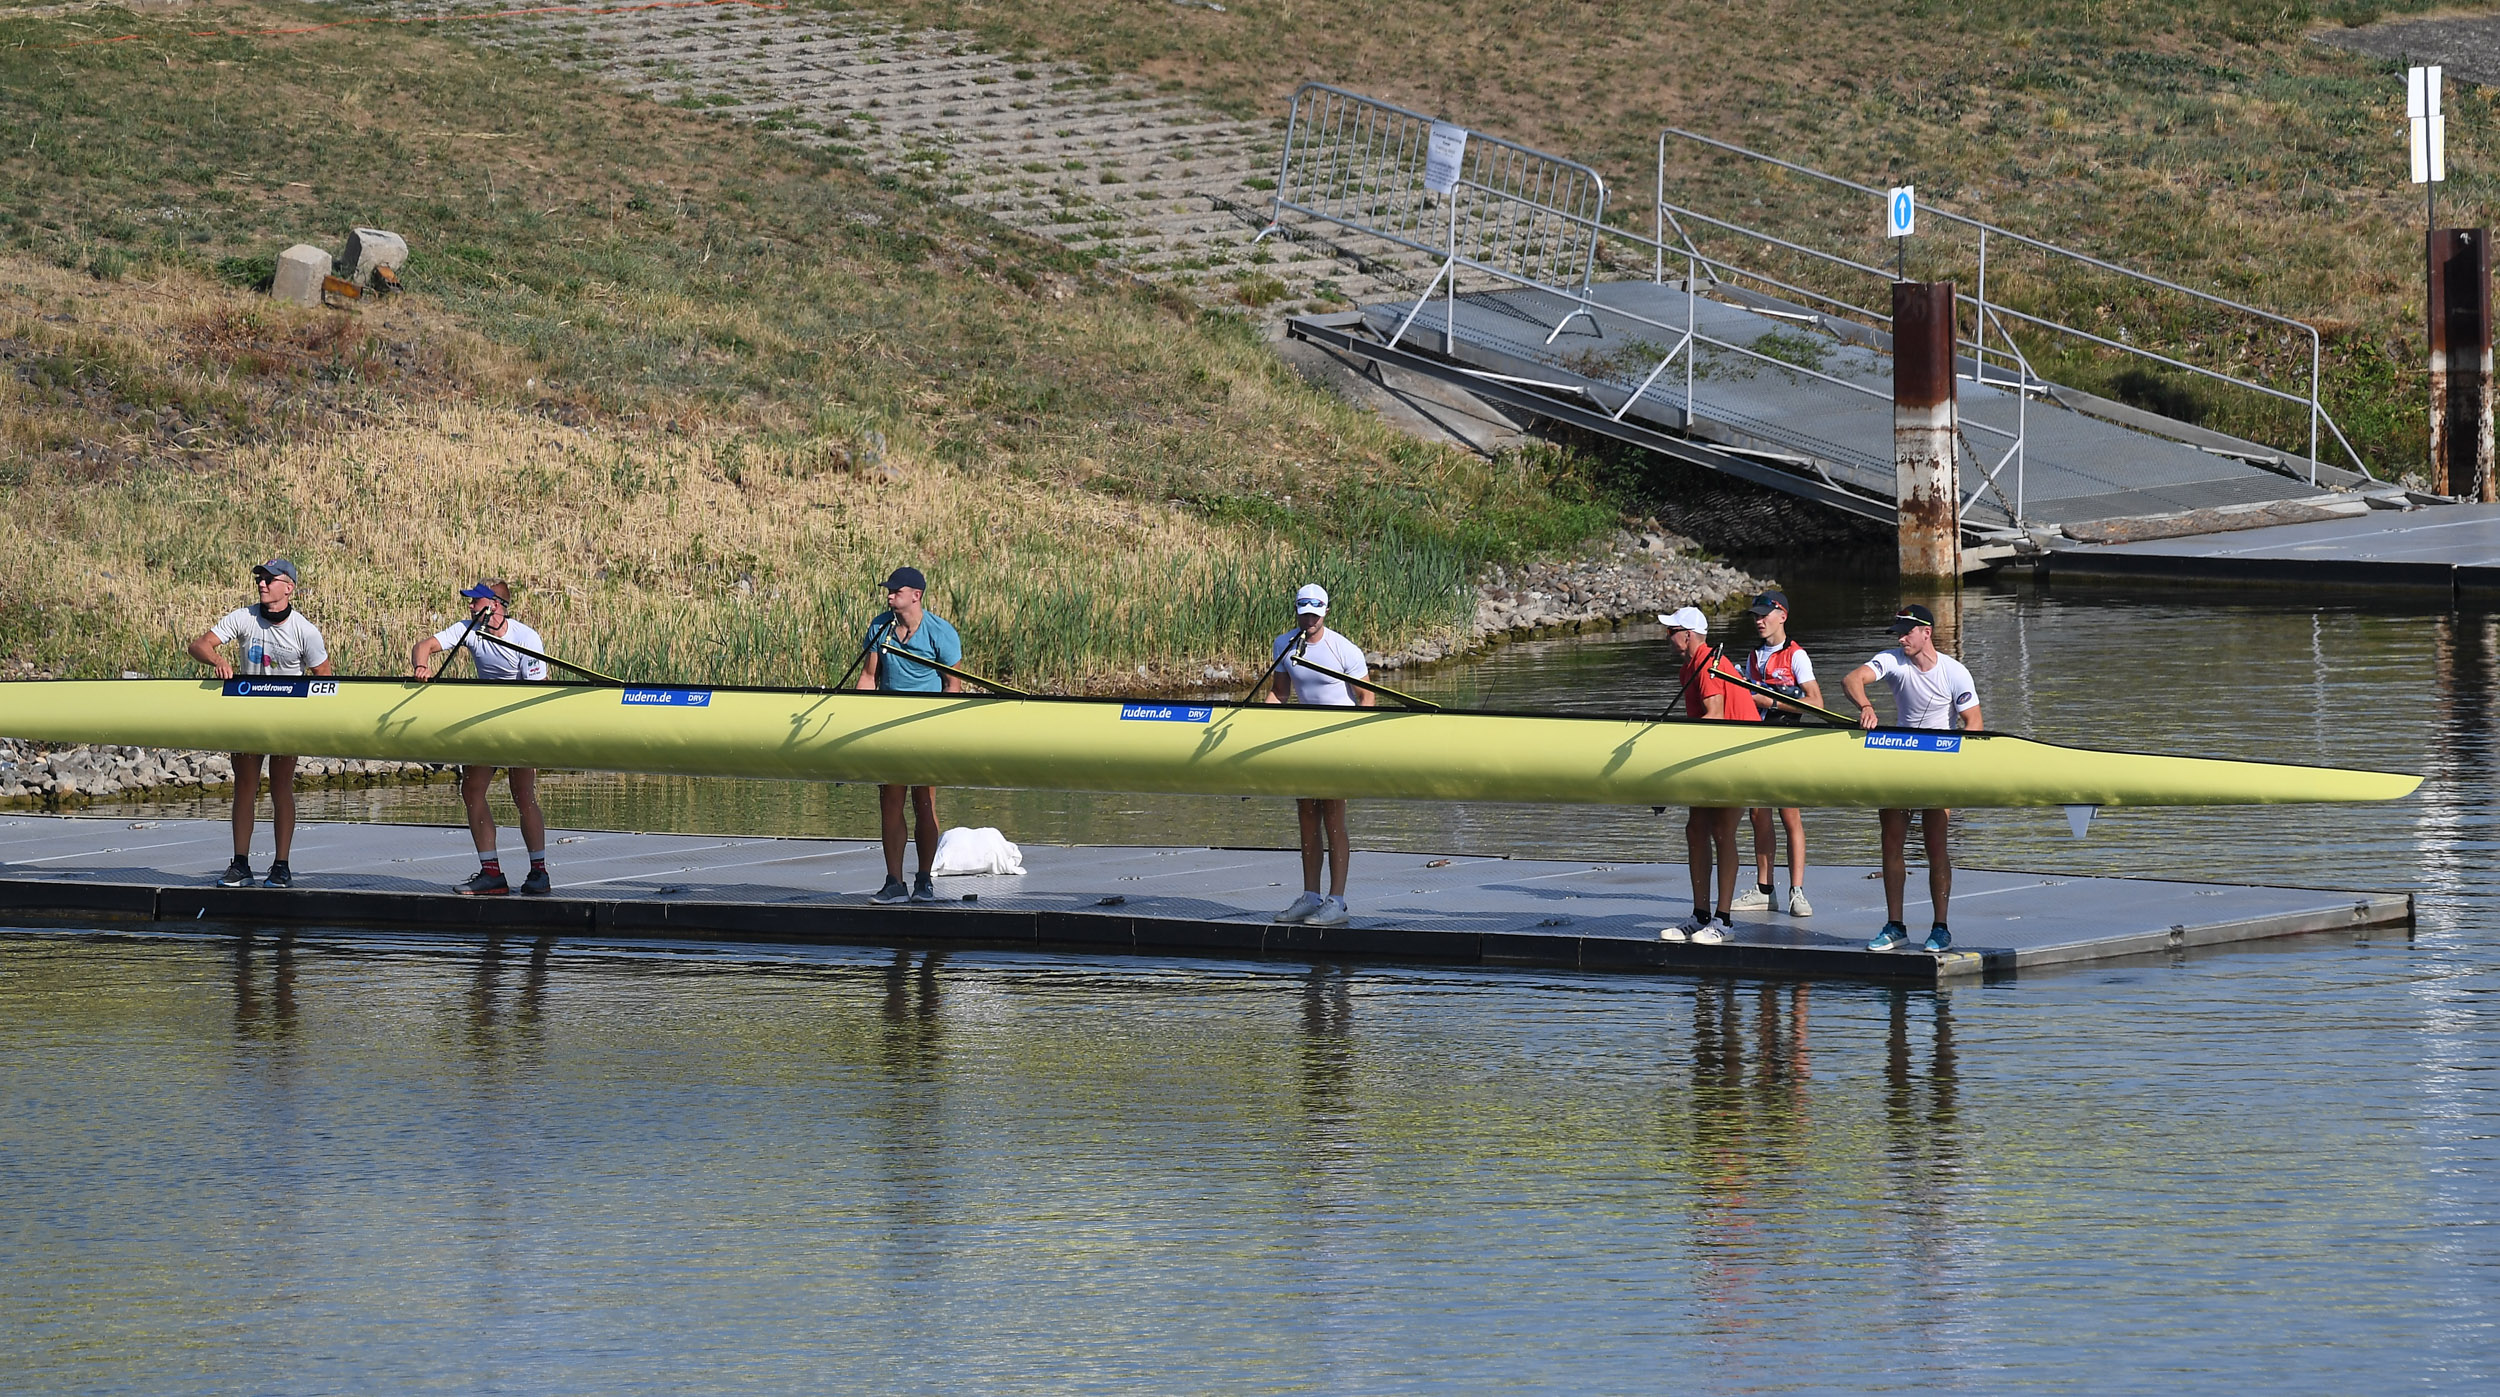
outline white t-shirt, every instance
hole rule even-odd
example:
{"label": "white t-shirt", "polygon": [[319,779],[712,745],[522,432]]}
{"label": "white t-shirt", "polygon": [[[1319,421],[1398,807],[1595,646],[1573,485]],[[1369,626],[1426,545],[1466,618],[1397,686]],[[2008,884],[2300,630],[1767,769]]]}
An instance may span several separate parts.
{"label": "white t-shirt", "polygon": [[[487,680],[541,682],[548,677],[548,665],[497,644],[481,626],[469,635],[468,648],[473,654],[479,678]],[[507,617],[504,634],[517,644],[544,653],[545,647],[539,634],[526,625]],[[436,634],[435,640],[447,653],[460,638],[467,625],[465,620]]]}
{"label": "white t-shirt", "polygon": [[[1294,703],[1325,706],[1357,706],[1355,694],[1344,682],[1303,667],[1287,657],[1277,667],[1277,673],[1286,678]],[[1325,627],[1305,652],[1315,662],[1356,678],[1368,678],[1365,656],[1359,646]],[[1283,657],[1301,641],[1299,628],[1275,639],[1274,656]]]}
{"label": "white t-shirt", "polygon": [[1897,648],[1878,653],[1868,663],[1892,690],[1899,727],[1950,731],[1958,714],[1979,704],[1974,682],[1968,669],[1951,656],[1938,653],[1934,668],[1922,671]]}
{"label": "white t-shirt", "polygon": [[327,647],[318,628],[292,607],[274,625],[268,621],[261,606],[257,604],[230,612],[211,627],[211,632],[221,644],[241,640],[243,646],[237,673],[252,675],[300,675],[328,661]]}

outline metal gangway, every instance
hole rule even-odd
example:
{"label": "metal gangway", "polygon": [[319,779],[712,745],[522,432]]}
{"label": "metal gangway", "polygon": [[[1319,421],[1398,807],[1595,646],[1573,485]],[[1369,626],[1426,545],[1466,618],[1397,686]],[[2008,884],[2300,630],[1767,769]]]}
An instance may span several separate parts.
{"label": "metal gangway", "polygon": [[[1343,315],[1294,317],[1287,333],[1338,351],[1453,381],[1503,406],[1634,444],[1877,521],[1894,519],[1888,270],[1799,228],[1776,233],[1705,209],[1669,178],[1669,151],[1680,142],[1782,181],[1859,197],[1868,224],[1884,191],[1687,132],[1662,134],[1652,233],[1609,222],[1605,179],[1589,166],[1326,84],[1306,84],[1294,97],[1267,235],[1319,239],[1375,274],[1402,274],[1417,293]],[[2322,403],[2319,336],[2311,326],[1930,206],[1920,213],[1975,240],[1980,259],[1958,282],[1960,518],[1969,535],[2054,529],[2066,524],[2305,500],[2366,509],[2345,491],[2374,482]],[[2306,349],[2304,381],[2287,388],[2013,303],[2040,285],[2027,271],[2010,298],[1989,283],[2009,247],[2249,321]],[[2044,339],[2138,360],[2299,412],[2307,450],[2263,444],[2054,382],[2039,360]],[[2320,442],[2331,441],[2356,470],[2319,461]],[[1945,253],[1928,249],[1919,270],[1929,273]]]}

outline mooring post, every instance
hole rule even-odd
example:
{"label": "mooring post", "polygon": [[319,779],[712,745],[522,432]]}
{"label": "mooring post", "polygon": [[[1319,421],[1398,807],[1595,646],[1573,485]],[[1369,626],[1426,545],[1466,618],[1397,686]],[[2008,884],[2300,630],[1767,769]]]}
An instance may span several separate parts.
{"label": "mooring post", "polygon": [[2489,502],[2495,501],[2493,440],[2489,233],[2485,228],[2430,230],[2427,240],[2427,288],[2431,491]]}
{"label": "mooring post", "polygon": [[1905,578],[1953,578],[1959,573],[1958,477],[1954,430],[1956,383],[1954,369],[1955,303],[1953,282],[1893,283],[1893,341],[1895,384],[1895,443],[1899,573]]}

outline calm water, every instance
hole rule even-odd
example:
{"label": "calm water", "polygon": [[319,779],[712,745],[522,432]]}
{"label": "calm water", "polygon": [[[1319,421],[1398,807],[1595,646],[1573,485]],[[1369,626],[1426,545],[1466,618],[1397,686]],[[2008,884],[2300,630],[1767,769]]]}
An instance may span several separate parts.
{"label": "calm water", "polygon": [[[2198,605],[2012,592],[1963,596],[1960,639],[1993,726],[2083,743],[2424,769],[2434,779],[2412,802],[2352,810],[2109,813],[2079,842],[2056,813],[1985,812],[1961,839],[1968,863],[2416,890],[2417,931],[2322,938],[1930,993],[1863,987],[1033,956],[395,940],[370,934],[140,937],[28,930],[0,944],[0,1341],[12,1389],[34,1391],[1259,1391],[2485,1391],[2500,1373],[2500,1103],[2494,1103],[2492,722],[2500,626],[2372,608]],[[578,777],[552,787],[551,818],[596,826],[866,834],[874,815],[858,789]],[[1291,817],[1268,803],[954,793],[947,814],[1034,841],[1282,843]],[[1654,632],[1524,646],[1415,687],[1488,705],[1619,711],[1656,705],[1668,664]],[[1675,828],[1643,811],[1358,806],[1357,837],[1378,846],[1657,857]],[[1842,578],[1792,587],[1829,680],[1874,649],[1890,593]],[[314,795],[308,814],[451,822],[448,790]],[[1867,858],[1864,816],[1809,816],[1818,857]]]}

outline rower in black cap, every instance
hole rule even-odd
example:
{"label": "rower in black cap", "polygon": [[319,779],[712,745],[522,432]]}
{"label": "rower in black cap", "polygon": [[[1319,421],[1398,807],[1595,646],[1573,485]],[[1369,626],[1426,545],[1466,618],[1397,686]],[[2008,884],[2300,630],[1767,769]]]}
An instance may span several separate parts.
{"label": "rower in black cap", "polygon": [[[1934,616],[1927,607],[1910,603],[1898,609],[1889,629],[1901,642],[1845,676],[1844,689],[1857,707],[1860,725],[1868,730],[1879,726],[1879,716],[1868,699],[1867,684],[1883,679],[1893,692],[1899,728],[1951,731],[1957,718],[1966,732],[1982,727],[1982,714],[1971,673],[1959,661],[1938,651],[1934,642]],[[1883,849],[1882,869],[1889,921],[1868,944],[1870,950],[1888,950],[1905,943],[1904,902],[1906,878],[1905,847],[1911,811],[1885,808],[1880,814]],[[1939,953],[1951,947],[1947,906],[1951,885],[1948,809],[1934,808],[1923,811],[1923,829],[1934,921],[1923,949]]]}

